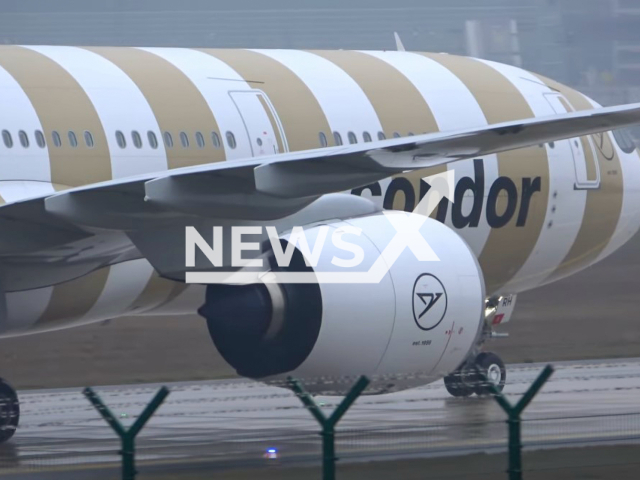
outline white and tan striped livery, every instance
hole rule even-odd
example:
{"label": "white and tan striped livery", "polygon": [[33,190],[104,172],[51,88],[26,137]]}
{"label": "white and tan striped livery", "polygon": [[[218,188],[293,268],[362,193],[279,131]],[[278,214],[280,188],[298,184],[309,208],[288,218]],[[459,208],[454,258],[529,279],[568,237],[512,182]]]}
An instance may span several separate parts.
{"label": "white and tan striped livery", "polygon": [[[0,194],[2,200],[0,236],[21,222],[19,203],[32,198],[39,199],[74,188],[216,162],[231,162],[303,151],[486,126],[499,123],[582,111],[599,106],[574,90],[515,67],[456,56],[402,52],[248,50],[0,46]],[[454,229],[467,241],[479,259],[489,295],[521,292],[567,276],[598,262],[624,244],[640,227],[639,197],[640,157],[612,131],[476,157],[395,176],[355,188],[352,193],[368,198],[383,208],[412,210],[424,193],[422,178],[449,169],[454,171],[460,196],[454,204],[442,203],[434,215]],[[72,269],[60,253],[65,240],[39,248],[18,248],[32,230],[0,242],[0,267],[7,309],[0,331],[4,336],[59,328],[126,315],[193,313],[203,302],[203,288],[163,279],[133,245],[131,232],[67,224],[52,226],[46,214],[26,201],[24,222],[42,225],[44,237],[62,229],[75,246],[99,237],[102,242],[83,249]],[[69,273],[57,276],[57,263]],[[48,257],[40,271],[37,258]]]}

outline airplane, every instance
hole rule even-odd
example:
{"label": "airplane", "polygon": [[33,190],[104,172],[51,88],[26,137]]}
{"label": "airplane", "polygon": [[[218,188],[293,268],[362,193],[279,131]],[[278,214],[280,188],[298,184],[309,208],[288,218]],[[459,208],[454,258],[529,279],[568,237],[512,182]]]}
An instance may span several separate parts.
{"label": "airplane", "polygon": [[[488,387],[473,372],[478,368],[501,390],[507,375],[503,361],[482,346],[510,316],[517,294],[570,276],[609,256],[640,230],[640,157],[624,128],[640,122],[640,104],[604,108],[572,88],[516,67],[475,58],[405,51],[322,51],[33,46],[0,46],[0,334],[3,338],[68,328],[123,316],[202,314],[219,354],[242,376],[267,382],[288,378],[350,378],[364,374],[375,378],[368,393],[382,393],[443,380],[452,396],[486,395]],[[391,220],[408,215],[436,188],[428,180],[450,172],[454,189],[423,216],[419,232],[438,255],[440,262],[423,263],[407,248],[375,283],[250,283],[238,285],[186,283],[188,274],[216,270],[200,251],[191,267],[185,264],[186,228],[193,228],[206,240],[218,226],[274,226],[283,246],[290,244],[293,225],[308,226],[311,233],[353,225],[363,234],[355,238],[370,264],[395,231]],[[19,405],[15,389],[2,380],[0,394],[4,402],[0,441],[10,439],[19,423]],[[296,246],[289,271],[317,274]],[[266,247],[246,254],[266,259],[275,271],[273,252]],[[266,245],[267,233],[259,234],[257,244]],[[319,259],[324,266],[330,260],[330,250]],[[314,392],[329,388],[318,380]]]}

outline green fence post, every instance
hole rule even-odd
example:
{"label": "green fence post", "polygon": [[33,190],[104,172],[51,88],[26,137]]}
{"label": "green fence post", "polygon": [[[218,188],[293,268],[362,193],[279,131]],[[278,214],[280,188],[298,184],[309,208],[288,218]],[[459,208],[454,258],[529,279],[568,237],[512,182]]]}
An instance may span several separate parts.
{"label": "green fence post", "polygon": [[521,453],[522,449],[521,436],[521,414],[526,408],[549,378],[553,374],[554,369],[551,365],[547,365],[526,392],[514,406],[508,401],[501,391],[499,391],[495,385],[487,379],[483,372],[476,368],[478,374],[481,380],[486,383],[494,395],[497,402],[508,415],[507,421],[509,434],[509,463],[508,472],[510,480],[522,480],[522,457]]}
{"label": "green fence post", "polygon": [[299,381],[289,377],[288,380],[289,385],[320,424],[322,428],[321,434],[323,439],[323,480],[335,480],[335,464],[338,459],[335,455],[335,426],[355,401],[369,385],[370,381],[366,376],[361,376],[332,414],[327,418],[309,393],[305,391],[302,385]]}
{"label": "green fence post", "polygon": [[121,449],[119,453],[122,457],[122,480],[134,480],[137,473],[135,469],[135,438],[169,394],[168,387],[162,387],[156,394],[152,400],[145,408],[141,414],[131,427],[127,431],[123,426],[108,408],[91,388],[87,387],[82,392],[105,420],[108,423],[121,439]]}

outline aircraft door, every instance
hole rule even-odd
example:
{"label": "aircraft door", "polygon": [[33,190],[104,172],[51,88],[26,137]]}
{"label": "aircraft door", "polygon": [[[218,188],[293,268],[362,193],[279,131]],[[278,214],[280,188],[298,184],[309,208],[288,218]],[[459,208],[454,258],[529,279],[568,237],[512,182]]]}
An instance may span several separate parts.
{"label": "aircraft door", "polygon": [[[592,135],[578,138],[572,138],[568,140],[563,140],[564,142],[568,141],[571,148],[575,170],[576,181],[574,186],[575,190],[600,189],[600,169]],[[558,93],[545,93],[544,97],[556,113],[563,114],[573,112],[574,110],[564,96]]]}
{"label": "aircraft door", "polygon": [[253,157],[277,154],[289,151],[282,126],[276,112],[266,94],[259,90],[243,90],[239,91],[228,91],[242,118],[251,148]]}

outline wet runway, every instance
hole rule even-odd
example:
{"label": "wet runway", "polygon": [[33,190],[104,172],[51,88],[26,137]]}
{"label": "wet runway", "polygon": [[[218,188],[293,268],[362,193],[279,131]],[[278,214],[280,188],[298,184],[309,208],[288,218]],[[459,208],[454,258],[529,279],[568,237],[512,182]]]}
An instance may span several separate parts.
{"label": "wet runway", "polygon": [[[320,442],[317,423],[294,395],[285,389],[239,380],[170,384],[171,394],[139,436],[138,461],[143,464],[201,462],[220,467],[260,465],[271,460],[263,458],[267,447],[278,448],[280,464],[302,464],[319,460]],[[387,395],[362,397],[340,422],[336,448],[342,461],[444,455],[504,449],[506,445],[505,415],[492,398],[456,399],[449,397],[441,381],[421,388]],[[527,447],[536,448],[566,444],[581,445],[640,440],[640,359],[559,363],[553,376],[525,413],[522,434]],[[115,465],[119,445],[115,435],[78,389],[20,392],[22,414],[21,425],[12,442],[0,450],[1,473],[44,471],[72,466]],[[99,395],[124,424],[131,424],[159,386],[141,385],[137,386],[95,388]],[[506,393],[514,403],[545,365],[509,365]],[[336,398],[316,397],[328,414],[336,407]]]}

